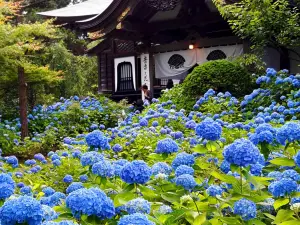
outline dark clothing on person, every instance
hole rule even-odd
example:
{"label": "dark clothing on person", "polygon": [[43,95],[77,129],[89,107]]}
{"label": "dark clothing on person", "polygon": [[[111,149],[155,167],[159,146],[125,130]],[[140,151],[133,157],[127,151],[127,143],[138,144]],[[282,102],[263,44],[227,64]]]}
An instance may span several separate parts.
{"label": "dark clothing on person", "polygon": [[149,101],[149,103],[152,103],[153,95],[152,97],[152,92],[149,90],[148,89],[145,93],[145,99]]}
{"label": "dark clothing on person", "polygon": [[170,89],[174,87],[174,84],[172,79],[169,79],[166,86],[167,89]]}
{"label": "dark clothing on person", "polygon": [[137,102],[135,104],[135,110],[137,110],[141,112],[142,112],[144,108],[143,104],[144,104],[142,99],[141,99],[137,100]]}

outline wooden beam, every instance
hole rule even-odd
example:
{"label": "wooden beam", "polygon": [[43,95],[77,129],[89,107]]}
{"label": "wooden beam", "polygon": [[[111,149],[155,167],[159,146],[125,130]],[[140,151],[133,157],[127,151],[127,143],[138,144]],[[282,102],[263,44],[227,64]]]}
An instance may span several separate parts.
{"label": "wooden beam", "polygon": [[142,39],[142,35],[138,32],[134,32],[126,30],[114,29],[116,30],[114,30],[110,33],[108,35],[109,38],[111,38],[123,40],[138,41]]}
{"label": "wooden beam", "polygon": [[[201,48],[217,46],[223,45],[238,44],[242,44],[243,42],[242,40],[235,36],[228,36],[230,37],[214,38],[207,38],[197,39],[194,44],[196,48]],[[155,53],[172,51],[187,50],[190,43],[190,41],[180,41],[182,42],[178,42],[164,45],[153,46],[150,51],[155,54]]]}
{"label": "wooden beam", "polygon": [[182,28],[188,28],[192,26],[198,26],[198,27],[206,25],[223,21],[222,17],[217,13],[205,13],[203,14],[197,15],[192,17],[180,18],[168,21],[163,21],[151,23],[146,23],[142,21],[136,20],[127,20],[122,22],[120,27],[124,30],[149,34],[167,30],[170,30]]}

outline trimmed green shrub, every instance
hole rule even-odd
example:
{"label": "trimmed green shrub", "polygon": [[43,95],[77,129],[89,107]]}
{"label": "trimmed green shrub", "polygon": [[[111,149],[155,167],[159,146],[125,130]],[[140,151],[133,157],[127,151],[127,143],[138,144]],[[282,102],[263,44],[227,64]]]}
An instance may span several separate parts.
{"label": "trimmed green shrub", "polygon": [[191,110],[197,99],[205,93],[208,89],[212,88],[219,92],[224,92],[229,91],[232,95],[236,97],[240,97],[251,92],[255,85],[255,81],[251,75],[246,68],[236,61],[220,60],[210,61],[201,65],[196,67],[192,72],[192,73],[188,75],[183,84],[177,85],[173,88],[164,92],[161,97],[161,100],[164,101],[172,100],[179,110],[182,108],[187,110]]}
{"label": "trimmed green shrub", "polygon": [[163,91],[163,93],[160,99],[161,102],[165,102],[169,100],[173,100],[171,101],[176,105],[177,109],[184,109],[189,110],[193,109],[193,105],[194,105],[196,101],[196,97],[191,96],[187,95],[183,87],[183,84],[177,84],[179,85],[175,85],[172,89]]}
{"label": "trimmed green shrub", "polygon": [[191,74],[189,74],[183,83],[183,89],[186,95],[193,97],[198,97],[205,93],[208,89],[212,88],[217,91],[222,92],[228,91],[236,97],[242,96],[250,92],[252,88],[252,81],[250,73],[243,67],[237,63],[226,60],[218,60],[214,61],[210,61],[199,66],[195,68]]}

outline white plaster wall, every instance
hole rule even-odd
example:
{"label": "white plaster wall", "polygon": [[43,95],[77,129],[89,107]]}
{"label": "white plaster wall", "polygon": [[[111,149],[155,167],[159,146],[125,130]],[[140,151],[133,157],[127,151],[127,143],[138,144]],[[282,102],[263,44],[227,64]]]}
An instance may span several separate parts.
{"label": "white plaster wall", "polygon": [[114,72],[115,80],[115,91],[117,91],[118,79],[118,65],[121,63],[126,62],[130,62],[132,64],[133,78],[134,89],[136,90],[136,74],[135,57],[133,56],[128,57],[116,58],[115,57],[114,62],[115,74]]}

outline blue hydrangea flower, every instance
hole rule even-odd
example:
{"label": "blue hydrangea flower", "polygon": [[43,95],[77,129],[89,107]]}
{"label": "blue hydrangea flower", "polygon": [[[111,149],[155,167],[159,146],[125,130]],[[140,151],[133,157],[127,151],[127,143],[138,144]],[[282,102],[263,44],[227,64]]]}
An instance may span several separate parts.
{"label": "blue hydrangea flower", "polygon": [[195,129],[197,125],[195,121],[193,120],[188,120],[190,121],[186,122],[185,127],[189,129],[193,129],[194,130]]}
{"label": "blue hydrangea flower", "polygon": [[85,187],[83,185],[81,182],[72,182],[74,183],[70,184],[66,190],[66,193],[69,194],[72,192]]}
{"label": "blue hydrangea flower", "polygon": [[278,171],[274,171],[270,172],[267,176],[267,177],[273,178],[277,180],[283,179],[282,178],[282,173]]}
{"label": "blue hydrangea flower", "polygon": [[262,123],[264,124],[261,124],[256,128],[255,133],[256,133],[258,134],[262,132],[267,131],[271,132],[272,134],[276,134],[276,129],[272,127],[273,126],[267,123]]}
{"label": "blue hydrangea flower", "polygon": [[255,144],[261,143],[266,142],[264,143],[269,143],[269,144],[273,142],[274,138],[274,135],[269,131],[263,131],[259,133],[256,133],[250,136],[250,140]]}
{"label": "blue hydrangea flower", "polygon": [[107,160],[103,160],[103,161],[96,163],[92,166],[92,172],[97,175],[101,177],[113,177],[115,173],[113,165],[108,161]]}
{"label": "blue hydrangea flower", "polygon": [[52,162],[55,167],[56,165],[56,167],[61,165],[61,161],[58,159],[56,160],[55,160]]}
{"label": "blue hydrangea flower", "polygon": [[172,169],[167,163],[163,162],[157,162],[159,163],[155,163],[152,167],[152,171],[153,175],[156,175],[160,173],[168,175],[170,175],[172,171]]}
{"label": "blue hydrangea flower", "polygon": [[11,176],[7,174],[1,173],[0,176],[0,200],[3,199],[9,198],[14,192],[15,188],[15,183]]}
{"label": "blue hydrangea flower", "polygon": [[90,133],[86,136],[86,141],[88,145],[89,146],[94,148],[98,148],[102,150],[109,150],[110,148],[109,141],[108,143],[108,139],[100,130],[96,130]]}
{"label": "blue hydrangea flower", "polygon": [[54,220],[58,218],[58,214],[50,207],[46,205],[42,205],[43,215],[43,220],[48,221]]}
{"label": "blue hydrangea flower", "polygon": [[123,168],[121,172],[121,176],[120,176],[123,181],[129,184],[137,183],[138,184],[145,184],[150,178],[152,174],[152,171],[150,167],[143,161],[139,160],[135,160],[130,163],[127,163]]}
{"label": "blue hydrangea flower", "polygon": [[214,197],[218,195],[222,195],[222,194],[224,191],[220,186],[216,185],[212,185],[208,187],[206,191],[209,196],[213,196]]}
{"label": "blue hydrangea flower", "polygon": [[230,145],[226,146],[223,152],[223,155],[226,161],[230,162],[229,163],[237,165],[241,167],[245,167],[252,164],[256,164],[258,161],[260,156],[260,152],[258,148],[250,141],[245,139],[237,139]]}
{"label": "blue hydrangea flower", "polygon": [[56,160],[60,160],[61,159],[59,155],[55,153],[51,156],[51,160],[52,162]]}
{"label": "blue hydrangea flower", "polygon": [[75,149],[72,153],[72,157],[75,158],[76,158],[80,159],[82,154],[83,153],[79,150]]}
{"label": "blue hydrangea flower", "polygon": [[262,170],[264,166],[258,163],[254,164],[253,163],[250,167],[250,171],[252,175],[256,176],[260,176],[262,172]]}
{"label": "blue hydrangea flower", "polygon": [[284,196],[289,195],[294,192],[297,191],[297,183],[291,179],[287,178],[284,178],[278,181],[275,181],[270,184],[268,188],[268,191],[275,197],[280,197]]}
{"label": "blue hydrangea flower", "polygon": [[289,178],[295,181],[299,181],[300,180],[300,176],[298,172],[294,170],[290,169],[289,170],[285,170],[282,174],[282,177],[285,178]]}
{"label": "blue hydrangea flower", "polygon": [[260,117],[256,117],[258,118],[255,118],[255,123],[257,124],[261,124],[265,123],[265,122],[264,118]]}
{"label": "blue hydrangea flower", "polygon": [[81,158],[80,161],[82,166],[90,166],[96,163],[104,160],[104,159],[103,155],[98,153],[99,152],[92,151],[90,152],[84,153]]}
{"label": "blue hydrangea flower", "polygon": [[175,159],[173,160],[172,165],[173,169],[175,169],[181,165],[193,166],[195,162],[195,158],[194,155],[183,152],[178,154],[177,154]]}
{"label": "blue hydrangea flower", "polygon": [[140,120],[139,125],[143,127],[149,126],[148,125],[148,120],[147,120],[143,118],[143,119]]}
{"label": "blue hydrangea flower", "polygon": [[197,185],[193,176],[188,174],[183,174],[185,175],[182,175],[176,178],[175,181],[176,185],[181,186],[186,190],[190,191],[196,187]]}
{"label": "blue hydrangea flower", "polygon": [[160,124],[156,121],[153,121],[152,124],[153,127],[156,127]]}
{"label": "blue hydrangea flower", "polygon": [[83,183],[88,181],[88,177],[85,173],[83,176],[82,174],[79,178],[80,181],[83,182]]}
{"label": "blue hydrangea flower", "polygon": [[20,189],[20,193],[22,193],[24,195],[31,195],[31,187],[27,186],[25,186]]}
{"label": "blue hydrangea flower", "polygon": [[57,206],[57,205],[61,204],[62,199],[65,199],[66,198],[65,194],[64,194],[60,192],[55,192],[54,194],[48,197],[45,197],[41,198],[41,204],[47,205],[51,207]]}
{"label": "blue hydrangea flower", "polygon": [[177,177],[184,174],[194,175],[194,169],[191,167],[184,165],[180,165],[175,171],[175,176]]}
{"label": "blue hydrangea flower", "polygon": [[239,215],[243,218],[242,219],[246,221],[256,218],[257,212],[256,208],[256,204],[253,202],[244,198],[234,203],[234,214]]}
{"label": "blue hydrangea flower", "polygon": [[138,213],[134,213],[136,214],[126,215],[121,217],[118,223],[118,225],[154,225],[156,224],[148,220],[147,216],[143,215],[145,214]]}
{"label": "blue hydrangea flower", "polygon": [[18,171],[15,173],[15,176],[18,178],[22,178],[23,177],[23,173]]}
{"label": "blue hydrangea flower", "polygon": [[25,186],[26,185],[22,182],[19,182],[17,185],[18,188],[21,188]]}
{"label": "blue hydrangea flower", "polygon": [[168,138],[158,141],[157,146],[155,151],[156,153],[161,154],[165,153],[170,154],[175,152],[179,152],[178,151],[179,148],[176,142],[170,138]]}
{"label": "blue hydrangea flower", "polygon": [[121,145],[117,144],[115,144],[112,148],[113,151],[116,152],[121,152],[123,148]]}
{"label": "blue hydrangea flower", "polygon": [[221,163],[220,167],[221,171],[225,173],[226,174],[231,170],[230,165],[230,163],[225,160]]}
{"label": "blue hydrangea flower", "polygon": [[43,154],[39,153],[34,155],[34,159],[35,159],[41,162],[45,160],[45,156]]}
{"label": "blue hydrangea flower", "polygon": [[222,132],[222,128],[220,124],[209,118],[201,122],[195,129],[197,135],[207,140],[215,141],[220,139]]}
{"label": "blue hydrangea flower", "polygon": [[114,162],[113,163],[114,170],[115,172],[115,176],[121,177],[119,176],[121,176],[121,172],[124,166],[128,163],[129,163],[128,161],[124,159],[119,159],[121,160],[118,160]]}
{"label": "blue hydrangea flower", "polygon": [[159,213],[163,215],[169,214],[173,212],[172,208],[169,206],[167,205],[163,205],[159,207],[161,208],[158,209],[158,213]]}
{"label": "blue hydrangea flower", "polygon": [[9,156],[6,160],[6,162],[12,166],[13,168],[17,168],[18,166],[18,160],[16,156]]}
{"label": "blue hydrangea flower", "polygon": [[1,225],[9,225],[23,223],[27,223],[30,225],[39,225],[42,223],[43,215],[42,205],[36,200],[34,198],[27,196],[22,196],[20,197],[9,200],[8,199],[0,209],[0,217]]}
{"label": "blue hydrangea flower", "polygon": [[150,214],[151,207],[150,203],[146,200],[142,198],[136,198],[138,199],[134,199],[126,203],[125,208],[128,214],[141,213],[146,214]]}
{"label": "blue hydrangea flower", "polygon": [[26,160],[24,163],[25,165],[30,166],[37,164],[36,163],[36,161],[32,159],[28,159],[30,160]]}
{"label": "blue hydrangea flower", "polygon": [[75,218],[80,218],[81,215],[85,215],[89,216],[94,215],[100,218],[100,219],[104,219],[113,217],[115,214],[115,209],[112,200],[108,198],[104,192],[97,188],[93,188],[89,189],[82,188],[75,191],[69,194],[69,195],[66,199],[66,203],[67,207],[71,210]]}
{"label": "blue hydrangea flower", "polygon": [[63,182],[68,183],[72,183],[73,181],[73,177],[71,175],[67,175],[63,178]]}
{"label": "blue hydrangea flower", "polygon": [[290,123],[287,123],[277,130],[277,140],[280,144],[285,145],[287,141],[288,142],[292,142],[295,141],[300,140],[300,126],[298,123],[292,122],[288,122]]}
{"label": "blue hydrangea flower", "polygon": [[48,197],[54,194],[55,192],[56,191],[52,188],[50,187],[46,187],[42,189],[42,192],[46,195],[44,196]]}

